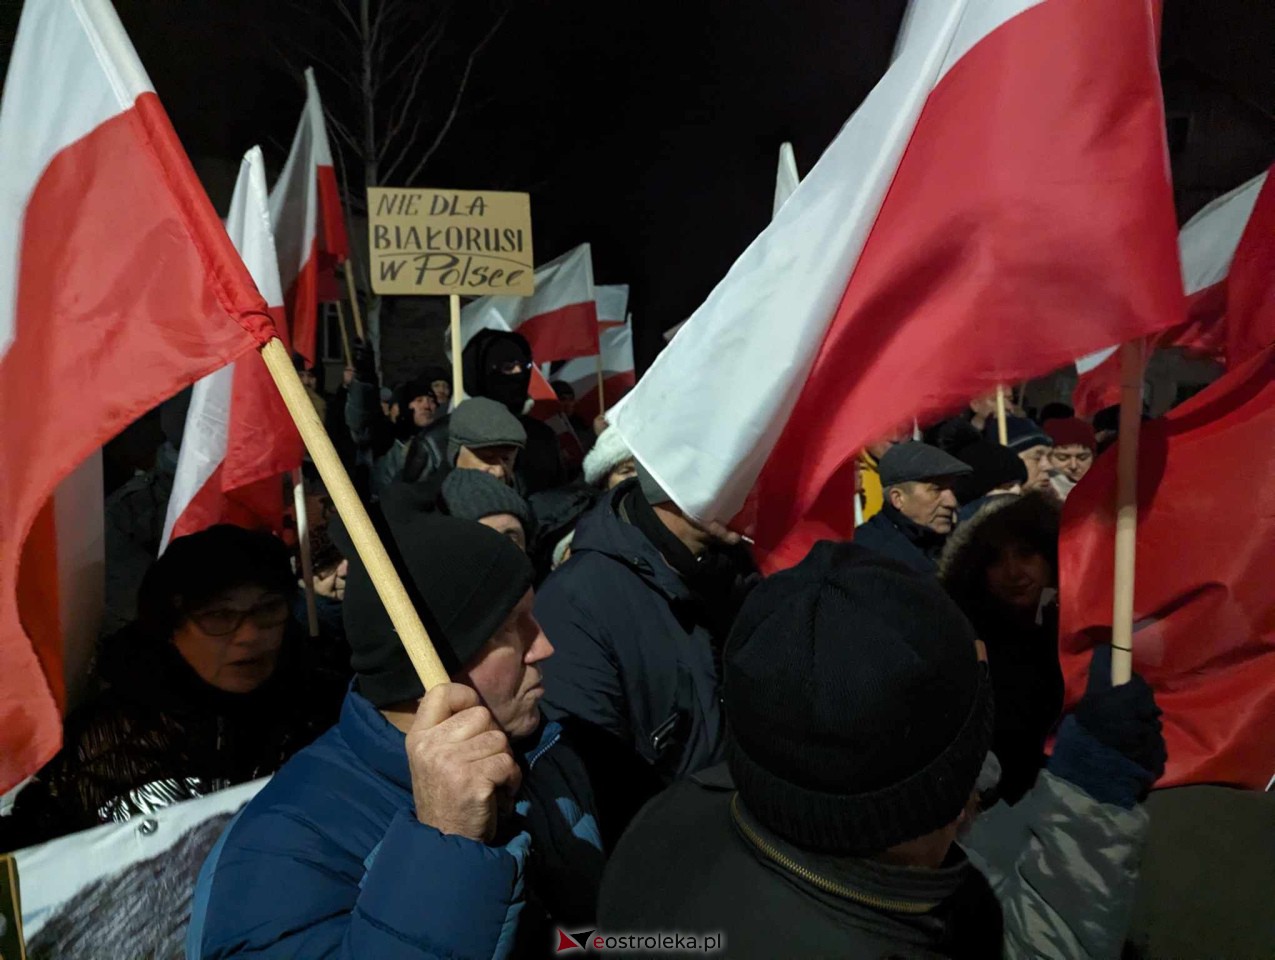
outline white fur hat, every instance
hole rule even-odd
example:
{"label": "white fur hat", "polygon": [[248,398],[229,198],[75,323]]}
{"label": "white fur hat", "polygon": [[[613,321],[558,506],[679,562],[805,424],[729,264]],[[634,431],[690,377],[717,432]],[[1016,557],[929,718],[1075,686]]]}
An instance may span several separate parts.
{"label": "white fur hat", "polygon": [[633,456],[615,427],[608,427],[597,439],[594,445],[585,458],[583,466],[585,481],[591,485],[598,485],[605,481],[613,469],[625,460]]}

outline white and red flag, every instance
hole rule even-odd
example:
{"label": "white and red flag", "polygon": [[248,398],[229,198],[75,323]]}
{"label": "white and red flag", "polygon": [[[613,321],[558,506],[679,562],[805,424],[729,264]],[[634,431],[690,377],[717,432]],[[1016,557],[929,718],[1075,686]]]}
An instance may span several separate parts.
{"label": "white and red flag", "polygon": [[[170,540],[222,523],[277,532],[282,530],[284,500],[281,475],[301,466],[302,439],[260,355],[251,354],[201,379],[193,388],[160,547],[162,553]],[[244,156],[225,227],[278,325],[283,327],[283,299],[270,220],[264,163],[260,148],[254,147]]]}
{"label": "white and red flag", "polygon": [[790,142],[783,142],[780,147],[775,190],[772,211],[772,218],[776,215],[795,191],[800,182],[800,176],[796,164],[794,148]]}
{"label": "white and red flag", "polygon": [[535,293],[528,297],[490,296],[474,300],[462,309],[461,325],[462,347],[481,329],[515,331],[529,340],[535,364],[596,355],[599,349],[598,321],[590,244],[585,243],[535,270]]}
{"label": "white and red flag", "polygon": [[[0,415],[6,425],[0,433],[0,792],[39,768],[61,745],[61,723],[54,682],[42,668],[36,646],[50,639],[32,634],[17,588],[20,551],[36,518],[61,480],[125,425],[195,380],[247,354],[275,334],[266,307],[205,194],[109,0],[29,0],[24,4],[0,105]],[[76,402],[54,402],[71,390]]]}
{"label": "white and red flag", "polygon": [[278,269],[285,295],[292,346],[311,366],[317,362],[317,322],[318,304],[342,299],[334,268],[348,258],[349,245],[321,100],[312,68],[305,70],[307,98],[285,167],[269,196],[270,210],[278,256]]}
{"label": "white and red flag", "polygon": [[[1242,241],[1250,251],[1270,242],[1268,238],[1275,235],[1275,211],[1271,205],[1275,196],[1270,197],[1258,208],[1258,197],[1272,192],[1266,188],[1269,172],[1263,173],[1203,207],[1181,230],[1179,238],[1183,290],[1186,298],[1186,322],[1160,333],[1151,345],[1156,348],[1182,347],[1191,352],[1226,359],[1227,347],[1228,281]],[[1120,374],[1118,344],[1076,359],[1078,378],[1072,404],[1080,415],[1089,416],[1120,402]],[[1266,345],[1258,342],[1256,350]],[[1265,214],[1255,217],[1259,209]]]}
{"label": "white and red flag", "polygon": [[[577,417],[591,423],[604,406],[608,409],[630,391],[636,382],[631,323],[627,314],[629,285],[603,285],[595,287],[599,332],[600,355],[570,360],[555,372],[554,379],[569,382],[575,392]],[[599,398],[599,357],[601,362],[603,396]]]}
{"label": "white and red flag", "polygon": [[847,538],[853,529],[853,460],[859,450],[914,418],[924,422],[960,408],[971,397],[1057,368],[1108,343],[1131,339],[1179,322],[1182,300],[1156,48],[1156,9],[1146,0],[913,0],[890,68],[779,212],[617,409],[612,420],[637,456],[685,512],[705,520],[732,521],[752,497],[754,537],[769,570],[793,564],[821,537]]}

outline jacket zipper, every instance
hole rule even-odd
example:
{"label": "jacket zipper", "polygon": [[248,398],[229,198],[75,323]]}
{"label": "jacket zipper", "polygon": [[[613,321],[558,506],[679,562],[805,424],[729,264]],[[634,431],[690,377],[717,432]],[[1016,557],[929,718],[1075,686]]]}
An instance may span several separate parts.
{"label": "jacket zipper", "polygon": [[769,860],[821,890],[880,911],[918,915],[926,913],[936,907],[936,903],[881,898],[855,889],[846,885],[819,875],[783,854],[754,831],[743,819],[738,810],[738,792],[731,797],[731,815],[743,835]]}

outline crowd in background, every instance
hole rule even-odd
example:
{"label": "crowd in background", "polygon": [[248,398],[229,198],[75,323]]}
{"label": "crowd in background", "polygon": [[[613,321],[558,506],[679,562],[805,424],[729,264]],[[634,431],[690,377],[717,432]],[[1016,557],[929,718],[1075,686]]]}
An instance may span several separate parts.
{"label": "crowd in background", "polygon": [[559,930],[719,932],[730,956],[1115,957],[1166,936],[1180,917],[1136,907],[1152,878],[1138,868],[1154,839],[1147,798],[1166,761],[1155,696],[1139,678],[1113,689],[1099,655],[1085,696],[1065,717],[1058,651],[1058,542],[1061,505],[1116,435],[1113,410],[1086,422],[1058,403],[1029,414],[1011,395],[1002,443],[994,396],[975,398],[962,415],[883,439],[860,454],[854,491],[863,520],[852,543],[820,542],[796,568],[762,579],[739,535],[685,515],[605,423],[579,420],[568,384],[555,384],[562,410],[551,424],[530,412],[531,351],[519,334],[482,331],[464,349],[464,399],[441,366],[399,385],[381,385],[372,351],[361,344],[337,389],[327,393],[311,369],[302,378],[455,682],[425,691],[316,473],[306,470],[318,637],[310,636],[297,556],[275,535],[220,525],[176,540],[155,560],[179,436],[107,499],[109,631],[98,644],[93,692],[66,721],[64,750],[18,795],[11,815],[0,819],[0,850],[16,849],[273,774],[214,849],[198,882],[189,957],[371,957],[545,955]]}

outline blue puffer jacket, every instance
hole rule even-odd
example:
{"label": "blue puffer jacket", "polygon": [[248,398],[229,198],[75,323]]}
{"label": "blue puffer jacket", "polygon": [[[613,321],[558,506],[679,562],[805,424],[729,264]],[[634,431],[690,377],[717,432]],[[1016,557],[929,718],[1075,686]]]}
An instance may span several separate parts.
{"label": "blue puffer jacket", "polygon": [[195,892],[187,944],[187,958],[376,958],[382,960],[433,957],[491,958],[550,947],[548,916],[566,925],[591,922],[604,860],[584,765],[565,743],[559,725],[546,722],[519,758],[525,774],[510,836],[497,846],[444,834],[416,820],[404,737],[366,699],[351,690],[337,725],[290,761],[229,825],[202,868]]}

